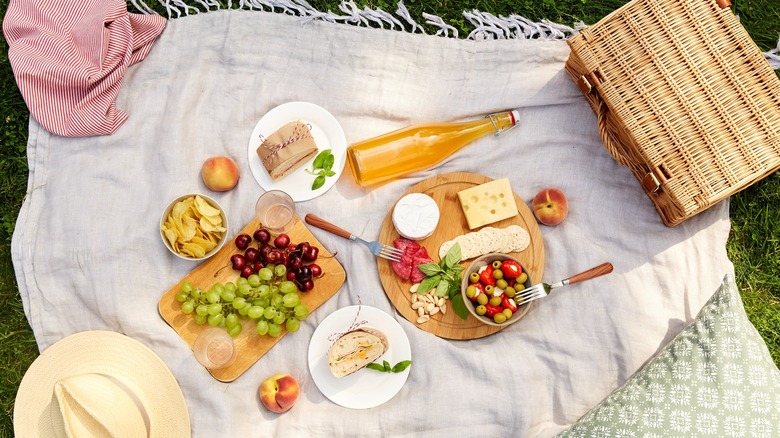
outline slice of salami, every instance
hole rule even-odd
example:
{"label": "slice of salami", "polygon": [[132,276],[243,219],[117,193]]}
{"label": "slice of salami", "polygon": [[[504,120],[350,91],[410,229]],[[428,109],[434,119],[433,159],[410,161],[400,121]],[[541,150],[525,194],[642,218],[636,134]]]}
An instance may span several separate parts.
{"label": "slice of salami", "polygon": [[[404,263],[403,259],[397,262],[392,262],[392,267],[395,273],[403,280],[409,280],[411,276],[412,272],[412,265],[408,263]],[[420,270],[415,268],[418,272]]]}

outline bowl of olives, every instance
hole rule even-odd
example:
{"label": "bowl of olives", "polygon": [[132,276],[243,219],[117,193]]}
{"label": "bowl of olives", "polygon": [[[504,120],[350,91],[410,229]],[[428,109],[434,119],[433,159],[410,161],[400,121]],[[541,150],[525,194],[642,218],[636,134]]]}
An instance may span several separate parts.
{"label": "bowl of olives", "polygon": [[526,314],[533,302],[518,306],[513,298],[517,293],[533,285],[532,281],[527,271],[517,259],[508,255],[499,253],[491,253],[480,257],[473,261],[463,273],[462,278],[461,292],[468,311],[476,318],[485,324],[493,326],[504,326],[516,322]]}

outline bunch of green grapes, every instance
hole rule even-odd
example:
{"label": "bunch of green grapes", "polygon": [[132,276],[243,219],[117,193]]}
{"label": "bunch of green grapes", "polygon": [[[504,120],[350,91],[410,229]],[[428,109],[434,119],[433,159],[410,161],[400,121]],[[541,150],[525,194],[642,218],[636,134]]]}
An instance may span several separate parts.
{"label": "bunch of green grapes", "polygon": [[301,301],[296,284],[286,279],[286,267],[282,265],[269,265],[246,278],[240,277],[236,281],[223,284],[216,283],[206,292],[186,281],[181,286],[181,290],[176,296],[176,300],[181,303],[181,311],[186,314],[194,314],[195,323],[225,328],[232,338],[238,336],[242,330],[241,319],[248,318],[256,322],[256,330],[259,335],[269,335],[277,338],[281,333],[283,324],[288,332],[296,332],[300,327],[300,321],[305,319],[309,313],[308,308]]}

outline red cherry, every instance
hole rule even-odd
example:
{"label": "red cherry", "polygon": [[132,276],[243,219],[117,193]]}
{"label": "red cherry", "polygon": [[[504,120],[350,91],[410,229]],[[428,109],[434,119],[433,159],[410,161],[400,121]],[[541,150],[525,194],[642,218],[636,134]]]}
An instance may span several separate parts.
{"label": "red cherry", "polygon": [[253,269],[255,272],[259,272],[265,265],[262,261],[257,261],[252,265]]}
{"label": "red cherry", "polygon": [[263,228],[256,230],[253,235],[254,239],[261,243],[267,243],[270,241],[271,235],[269,231],[266,229]]}
{"label": "red cherry", "polygon": [[269,264],[278,264],[282,258],[282,254],[279,250],[275,249],[271,249],[266,256],[266,262]]}
{"label": "red cherry", "polygon": [[303,286],[305,291],[309,291],[313,289],[314,287],[314,283],[311,279],[306,281],[302,284]]}
{"label": "red cherry", "polygon": [[285,248],[290,244],[290,237],[286,234],[283,233],[279,235],[274,239],[274,245],[275,247],[280,249]]}
{"label": "red cherry", "polygon": [[246,265],[241,271],[240,276],[244,278],[247,278],[256,272],[254,270],[252,267],[253,266]]}
{"label": "red cherry", "polygon": [[248,234],[239,234],[235,239],[235,243],[238,249],[239,249],[243,250],[247,248],[252,239]]}
{"label": "red cherry", "polygon": [[315,246],[310,246],[308,250],[304,252],[302,256],[305,261],[312,262],[318,259],[319,248]]}
{"label": "red cherry", "polygon": [[290,270],[288,270],[286,276],[287,280],[292,281],[296,281],[296,275],[294,271]]}
{"label": "red cherry", "polygon": [[317,264],[312,263],[309,266],[311,270],[312,274],[313,277],[316,278],[322,275],[322,268]]}
{"label": "red cherry", "polygon": [[252,263],[254,263],[260,260],[261,254],[261,253],[258,249],[254,248],[248,248],[245,252],[245,257],[247,262]]}
{"label": "red cherry", "polygon": [[298,243],[296,246],[296,250],[300,251],[301,254],[304,254],[310,250],[311,246],[309,243],[304,241],[305,242]]}
{"label": "red cherry", "polygon": [[274,249],[272,246],[266,243],[267,244],[261,244],[260,248],[259,249],[263,257],[266,258],[269,252]]}
{"label": "red cherry", "polygon": [[242,270],[246,265],[246,259],[243,255],[239,254],[234,254],[231,258],[232,269],[237,270]]}
{"label": "red cherry", "polygon": [[302,267],[303,266],[303,262],[301,258],[296,255],[290,255],[288,258],[286,265],[287,269],[293,271],[298,269]]}

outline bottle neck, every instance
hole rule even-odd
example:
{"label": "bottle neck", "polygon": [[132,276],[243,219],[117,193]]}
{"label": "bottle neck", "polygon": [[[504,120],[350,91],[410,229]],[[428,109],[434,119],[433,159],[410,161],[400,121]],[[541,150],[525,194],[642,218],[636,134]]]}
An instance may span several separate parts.
{"label": "bottle neck", "polygon": [[516,126],[519,121],[519,112],[516,110],[507,111],[489,114],[486,118],[490,120],[496,135],[501,134]]}

